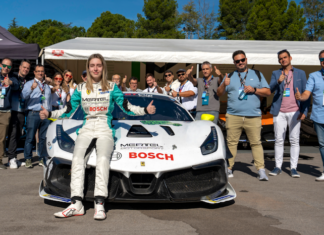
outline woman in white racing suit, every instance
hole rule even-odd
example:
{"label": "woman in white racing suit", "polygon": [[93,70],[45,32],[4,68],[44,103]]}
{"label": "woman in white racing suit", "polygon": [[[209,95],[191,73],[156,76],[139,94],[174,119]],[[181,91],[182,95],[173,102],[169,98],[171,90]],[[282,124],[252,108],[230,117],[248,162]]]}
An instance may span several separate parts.
{"label": "woman in white racing suit", "polygon": [[106,64],[103,58],[100,54],[93,54],[88,59],[86,64],[87,74],[87,82],[78,85],[71,98],[71,111],[67,110],[67,106],[63,109],[51,112],[49,112],[42,107],[40,114],[41,119],[50,118],[62,118],[69,117],[81,105],[85,116],[82,128],[77,131],[78,137],[77,137],[73,154],[71,177],[71,205],[63,211],[53,214],[57,217],[63,218],[73,216],[79,216],[84,214],[84,209],[82,201],[84,195],[85,161],[84,157],[87,149],[93,139],[97,139],[96,144],[97,157],[95,185],[95,210],[94,219],[105,219],[106,215],[104,207],[104,201],[108,196],[108,185],[110,160],[114,147],[114,130],[111,125],[112,113],[114,106],[114,101],[127,115],[137,115],[154,114],[156,109],[152,104],[153,100],[146,108],[132,105],[124,98],[123,93],[118,89],[117,84],[107,81],[108,73]]}

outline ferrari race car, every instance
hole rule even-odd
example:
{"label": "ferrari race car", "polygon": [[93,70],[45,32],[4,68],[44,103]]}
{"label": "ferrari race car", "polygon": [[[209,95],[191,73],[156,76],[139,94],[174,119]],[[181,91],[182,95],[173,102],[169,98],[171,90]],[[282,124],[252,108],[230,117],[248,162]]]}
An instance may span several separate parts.
{"label": "ferrari race car", "polygon": [[[196,121],[178,101],[165,95],[142,93],[132,93],[128,92],[123,94],[132,104],[145,107],[153,100],[156,107],[155,115],[135,116],[128,116],[115,104],[113,115],[112,125],[115,130],[115,149],[111,157],[110,171],[108,189],[109,195],[107,199],[110,202],[152,202],[156,203],[169,202],[197,202],[201,201],[212,204],[228,201],[236,198],[236,193],[228,181],[225,144],[223,135],[219,127],[210,121]],[[50,200],[69,203],[70,197],[71,166],[74,147],[77,136],[76,130],[81,127],[84,119],[82,109],[78,108],[70,119],[60,119],[55,121],[49,126],[46,137],[48,155],[47,166],[44,166],[44,174],[39,190],[40,197]],[[96,162],[96,142],[94,139],[86,151],[86,165],[84,199],[89,201],[94,200],[94,193]]]}

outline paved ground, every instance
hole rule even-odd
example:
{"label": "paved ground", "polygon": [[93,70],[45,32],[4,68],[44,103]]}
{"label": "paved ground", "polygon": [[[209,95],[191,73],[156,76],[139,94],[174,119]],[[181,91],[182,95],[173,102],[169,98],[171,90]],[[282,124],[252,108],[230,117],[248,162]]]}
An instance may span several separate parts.
{"label": "paved ground", "polygon": [[[300,160],[299,165],[300,179],[293,179],[288,175],[289,167],[289,158],[284,159],[284,173],[276,177],[271,177],[269,182],[259,182],[256,178],[256,171],[251,162],[252,158],[249,150],[239,151],[234,171],[234,178],[230,180],[238,195],[235,201],[214,206],[202,203],[178,204],[108,204],[108,218],[104,221],[93,221],[93,203],[86,203],[86,216],[63,219],[54,218],[53,213],[65,208],[67,204],[45,201],[38,196],[38,189],[42,176],[42,168],[37,166],[33,169],[21,168],[17,170],[0,170],[1,185],[0,190],[0,234],[125,234],[234,234],[323,234],[324,228],[323,220],[324,216],[324,182],[315,182],[315,177],[320,175],[322,163],[317,148],[313,147],[303,147],[301,152],[303,156],[315,158],[306,160]],[[273,160],[266,160],[266,168],[271,171],[274,166]],[[20,153],[19,158],[24,157]]]}

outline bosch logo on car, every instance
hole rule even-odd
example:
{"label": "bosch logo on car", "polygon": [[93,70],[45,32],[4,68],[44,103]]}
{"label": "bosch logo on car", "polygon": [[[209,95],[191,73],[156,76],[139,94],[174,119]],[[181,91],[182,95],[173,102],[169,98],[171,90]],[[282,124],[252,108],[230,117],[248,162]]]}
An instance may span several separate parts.
{"label": "bosch logo on car", "polygon": [[89,111],[107,111],[108,107],[89,107]]}
{"label": "bosch logo on car", "polygon": [[169,154],[157,153],[158,154],[152,153],[146,153],[142,152],[138,153],[134,152],[129,152],[129,158],[138,158],[136,157],[143,159],[145,158],[154,159],[156,158],[162,160],[169,160],[174,161],[173,154]]}

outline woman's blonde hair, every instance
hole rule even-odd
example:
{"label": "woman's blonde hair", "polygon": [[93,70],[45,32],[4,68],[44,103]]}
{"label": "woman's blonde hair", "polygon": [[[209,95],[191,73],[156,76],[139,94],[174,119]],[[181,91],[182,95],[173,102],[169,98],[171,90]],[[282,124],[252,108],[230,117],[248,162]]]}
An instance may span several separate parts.
{"label": "woman's blonde hair", "polygon": [[92,54],[88,59],[86,63],[87,78],[86,85],[87,90],[89,90],[93,91],[93,84],[91,75],[89,69],[90,61],[95,58],[96,58],[100,59],[103,67],[102,74],[102,78],[100,82],[102,91],[106,91],[110,89],[110,86],[108,80],[108,71],[106,63],[102,55],[100,54]]}
{"label": "woman's blonde hair", "polygon": [[65,92],[67,95],[69,92],[69,88],[65,85],[64,80],[64,78],[60,72],[56,72],[53,76],[52,83],[50,84],[54,87],[55,87],[55,83],[54,81],[56,76],[59,75],[62,77],[62,80],[60,84],[62,87],[62,88]]}

